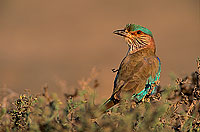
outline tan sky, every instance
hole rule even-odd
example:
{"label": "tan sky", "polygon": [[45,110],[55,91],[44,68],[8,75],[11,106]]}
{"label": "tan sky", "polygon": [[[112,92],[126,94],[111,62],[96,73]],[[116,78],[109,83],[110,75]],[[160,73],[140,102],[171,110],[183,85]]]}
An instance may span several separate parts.
{"label": "tan sky", "polygon": [[115,73],[110,72],[112,68],[117,68],[127,51],[127,46],[122,38],[111,33],[115,30],[123,28],[128,23],[133,23],[145,26],[150,29],[153,33],[157,48],[157,55],[161,58],[162,64],[161,85],[165,85],[169,83],[169,73],[173,72],[182,77],[194,71],[196,67],[195,60],[199,55],[200,43],[200,35],[199,31],[200,27],[200,4],[199,0],[170,0],[166,1],[156,0],[149,1],[127,0],[95,0],[73,1],[65,0],[55,1],[23,0],[19,1],[0,1],[0,63],[0,87],[6,86],[20,93],[25,89],[30,89],[34,92],[39,92],[41,88],[44,84],[48,83],[50,90],[62,95],[62,92],[72,92],[74,88],[78,87],[77,81],[88,76],[92,68],[95,67],[99,73],[98,77],[100,84],[97,90],[101,98],[106,98],[111,94]]}

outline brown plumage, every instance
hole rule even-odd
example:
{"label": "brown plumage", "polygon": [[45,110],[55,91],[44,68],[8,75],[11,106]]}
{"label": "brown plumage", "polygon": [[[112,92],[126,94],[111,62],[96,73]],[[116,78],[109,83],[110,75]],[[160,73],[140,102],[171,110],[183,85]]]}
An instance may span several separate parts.
{"label": "brown plumage", "polygon": [[[129,49],[127,54],[120,64],[114,83],[114,85],[113,92],[111,96],[104,104],[100,109],[101,112],[104,112],[109,109],[116,104],[119,103],[125,92],[126,94],[131,94],[131,96],[135,99],[133,100],[139,101],[147,94],[150,89],[152,89],[151,85],[156,83],[154,82],[159,80],[160,74],[160,62],[159,58],[155,55],[155,45],[151,32],[147,29],[138,25],[131,24],[128,26],[123,30],[118,30],[113,33],[123,36],[126,40],[129,46]],[[156,89],[154,86],[153,90],[155,93]]]}

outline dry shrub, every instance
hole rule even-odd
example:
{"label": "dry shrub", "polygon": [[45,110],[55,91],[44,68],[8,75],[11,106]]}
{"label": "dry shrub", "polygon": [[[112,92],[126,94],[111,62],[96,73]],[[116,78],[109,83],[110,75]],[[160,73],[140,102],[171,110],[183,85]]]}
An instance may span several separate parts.
{"label": "dry shrub", "polygon": [[43,131],[41,132],[70,131],[80,132],[91,131],[114,131],[112,132],[131,131],[145,132],[154,131],[175,131],[179,132],[190,131],[200,131],[200,98],[199,77],[200,71],[199,59],[197,60],[198,70],[183,79],[172,77],[174,83],[162,88],[160,87],[155,95],[148,95],[140,102],[135,102],[126,97],[117,105],[115,106],[107,112],[98,117],[96,112],[100,106],[94,104],[96,92],[95,91],[99,84],[98,80],[96,78],[97,74],[94,68],[89,78],[79,81],[80,86],[73,94],[65,93],[65,102],[61,102],[55,94],[48,94],[48,87],[44,87],[44,91],[38,95],[32,95],[29,91],[21,95],[11,104],[8,102],[2,101],[0,102],[8,105],[0,105],[0,131]]}

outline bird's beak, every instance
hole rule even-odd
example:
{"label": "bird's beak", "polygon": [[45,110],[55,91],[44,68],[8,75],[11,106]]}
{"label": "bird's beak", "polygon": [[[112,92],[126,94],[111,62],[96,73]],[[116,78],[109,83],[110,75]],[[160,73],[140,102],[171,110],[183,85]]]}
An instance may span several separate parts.
{"label": "bird's beak", "polygon": [[128,32],[125,31],[125,29],[121,30],[117,30],[112,33],[125,37],[129,36],[128,35]]}

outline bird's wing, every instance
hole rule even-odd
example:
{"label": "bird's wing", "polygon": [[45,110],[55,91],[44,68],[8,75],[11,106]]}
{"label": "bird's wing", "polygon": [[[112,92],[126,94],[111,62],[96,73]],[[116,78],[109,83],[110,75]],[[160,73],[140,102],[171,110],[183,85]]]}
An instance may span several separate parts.
{"label": "bird's wing", "polygon": [[143,90],[147,81],[150,76],[154,79],[159,69],[159,61],[156,56],[148,56],[150,57],[145,57],[141,58],[133,59],[128,58],[128,59],[125,58],[122,62],[120,66],[119,70],[116,76],[116,78],[114,82],[113,96],[117,99],[121,98],[120,97],[120,93],[124,92],[128,92],[132,94],[136,94]]}

